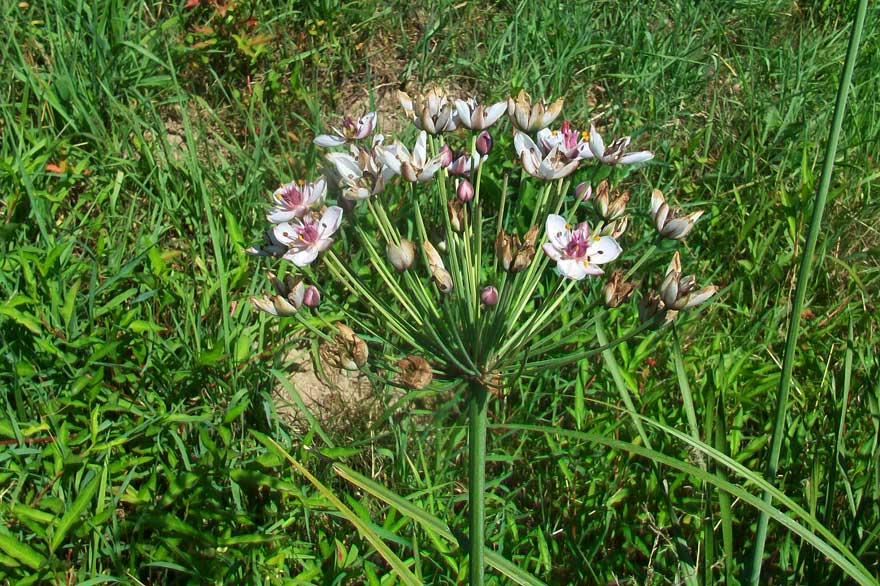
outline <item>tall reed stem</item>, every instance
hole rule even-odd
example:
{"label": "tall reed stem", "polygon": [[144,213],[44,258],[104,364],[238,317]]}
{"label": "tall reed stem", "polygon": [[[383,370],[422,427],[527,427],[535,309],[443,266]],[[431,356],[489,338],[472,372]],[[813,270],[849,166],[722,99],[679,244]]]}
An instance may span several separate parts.
{"label": "tall reed stem", "polygon": [[469,577],[471,586],[482,586],[484,582],[485,502],[484,496],[485,486],[486,441],[487,429],[487,390],[480,382],[474,381],[469,384],[469,432],[468,436],[469,456],[469,486],[468,490],[469,514]]}
{"label": "tall reed stem", "polygon": [[[826,149],[820,182],[814,201],[812,217],[799,268],[786,343],[781,376],[779,382],[771,447],[767,471],[767,481],[772,482],[776,481],[783,439],[786,433],[785,424],[788,402],[788,396],[799,332],[800,318],[810,277],[813,259],[830,182],[840,133],[867,8],[868,0],[860,0],[851,33],[842,76],[839,84],[832,124]],[[758,521],[748,583],[754,586],[759,584],[769,518],[768,513],[761,511]],[[769,492],[764,492],[764,502],[769,504],[772,500]]]}

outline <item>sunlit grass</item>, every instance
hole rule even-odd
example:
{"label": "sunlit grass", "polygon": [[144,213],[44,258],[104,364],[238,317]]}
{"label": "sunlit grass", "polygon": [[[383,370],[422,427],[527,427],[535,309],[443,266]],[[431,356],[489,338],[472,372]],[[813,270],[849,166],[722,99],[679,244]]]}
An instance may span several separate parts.
{"label": "sunlit grass", "polygon": [[[683,466],[655,466],[619,391],[627,390],[635,412],[711,447],[760,477],[766,466],[787,321],[852,15],[850,7],[752,3],[682,6],[663,3],[463,3],[321,2],[284,5],[246,1],[222,15],[212,5],[53,2],[3,5],[0,112],[0,384],[3,411],[0,417],[0,575],[12,583],[81,582],[98,576],[147,583],[389,583],[387,564],[314,486],[247,432],[254,429],[273,438],[328,487],[426,584],[458,584],[467,566],[448,536],[416,522],[333,472],[337,461],[379,483],[445,523],[457,539],[467,528],[464,464],[464,404],[460,393],[391,393],[383,416],[339,427],[332,413],[317,413],[310,427],[292,429],[276,414],[274,369],[286,368],[284,347],[302,334],[294,322],[275,323],[255,314],[244,300],[264,289],[263,264],[243,254],[262,234],[267,193],[317,165],[310,139],[351,100],[378,101],[385,94],[354,95],[349,88],[439,81],[449,88],[489,88],[493,99],[524,87],[535,95],[566,96],[566,116],[634,131],[658,158],[640,170],[630,207],[647,210],[652,185],[672,199],[709,211],[688,243],[702,262],[692,270],[722,287],[716,301],[660,337],[639,338],[614,349],[614,370],[598,357],[522,380],[506,397],[489,401],[488,542],[497,553],[549,584],[674,583],[688,555],[701,584],[741,583],[753,538],[758,509],[716,487],[729,480],[760,499],[760,487],[688,442],[646,422],[642,430],[653,449]],[[876,291],[880,290],[880,216],[877,147],[880,136],[877,7],[870,8],[804,310],[776,487],[812,518],[791,514],[817,536],[813,516],[878,579],[880,408]],[[763,571],[768,580],[838,584],[843,574],[807,541],[771,519]],[[330,289],[327,306],[348,303],[344,292]],[[574,306],[560,316],[563,323],[578,315]]]}

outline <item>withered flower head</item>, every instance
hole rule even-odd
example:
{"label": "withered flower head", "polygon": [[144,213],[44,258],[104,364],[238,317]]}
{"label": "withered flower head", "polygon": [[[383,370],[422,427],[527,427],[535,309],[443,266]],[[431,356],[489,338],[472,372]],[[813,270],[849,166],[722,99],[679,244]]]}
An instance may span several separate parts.
{"label": "withered flower head", "polygon": [[402,272],[410,268],[414,262],[415,254],[415,248],[413,243],[406,239],[401,239],[400,244],[397,245],[390,243],[386,246],[386,252],[389,262],[394,266],[397,271]]}
{"label": "withered flower head", "polygon": [[629,298],[633,291],[637,288],[640,283],[638,280],[632,281],[625,281],[622,269],[618,269],[613,272],[603,288],[603,293],[605,305],[610,308],[618,307],[622,303]]}
{"label": "withered flower head", "polygon": [[429,362],[423,357],[414,355],[410,355],[398,361],[396,366],[401,370],[397,378],[398,382],[407,387],[414,389],[423,389],[429,385],[434,377]]}
{"label": "withered flower head", "polygon": [[447,202],[448,211],[450,218],[451,227],[456,232],[461,232],[464,225],[465,204],[458,199],[454,199]]}
{"label": "withered flower head", "polygon": [[347,370],[357,370],[367,362],[369,354],[366,342],[355,334],[353,330],[340,322],[336,323],[339,333],[332,344],[327,344],[322,347],[322,356],[330,365]]}
{"label": "withered flower head", "polygon": [[424,94],[411,97],[406,92],[398,91],[398,99],[407,116],[419,130],[423,130],[433,135],[457,129],[458,113],[454,105],[448,97],[443,89],[436,86],[431,88]]}
{"label": "withered flower head", "polygon": [[533,102],[531,97],[525,90],[521,90],[515,99],[511,96],[508,100],[508,114],[513,125],[525,133],[534,132],[547,127],[557,118],[561,111],[563,104],[563,99],[559,98],[549,105],[543,98]]}
{"label": "withered flower head", "polygon": [[516,254],[512,265],[510,269],[514,274],[525,269],[531,264],[536,252],[535,246],[537,239],[539,228],[536,224],[525,234],[522,244]]}
{"label": "withered flower head", "polygon": [[522,240],[514,233],[508,234],[500,230],[495,243],[495,252],[504,270],[515,273],[523,270],[529,266],[533,259],[536,251],[535,247],[539,230],[538,226],[533,226],[525,235]]}
{"label": "withered flower head", "polygon": [[495,253],[502,267],[505,271],[509,271],[514,258],[515,252],[519,247],[519,238],[514,234],[508,234],[500,230],[496,239],[495,246]]}
{"label": "withered flower head", "polygon": [[677,240],[683,240],[693,228],[695,223],[704,214],[701,210],[679,217],[680,209],[672,208],[668,205],[662,192],[657,189],[653,189],[650,212],[656,229],[662,237]]}
{"label": "withered flower head", "polygon": [[293,316],[304,303],[304,297],[307,289],[302,281],[302,277],[295,277],[288,273],[282,282],[274,273],[270,271],[268,277],[275,291],[275,295],[265,295],[261,297],[250,297],[250,303],[258,310],[277,316]]}
{"label": "withered flower head", "polygon": [[667,270],[666,276],[660,287],[660,296],[664,304],[672,310],[680,310],[694,307],[704,302],[713,296],[717,290],[716,286],[710,285],[695,291],[696,280],[693,275],[683,276],[680,261],[679,253],[676,251]]}
{"label": "withered flower head", "polygon": [[436,249],[429,241],[424,241],[423,247],[428,260],[429,269],[431,270],[433,280],[438,288],[443,293],[449,293],[453,287],[452,279],[450,273],[447,271],[440,255]]}
{"label": "withered flower head", "polygon": [[607,180],[604,180],[597,185],[596,195],[593,201],[598,213],[607,220],[614,220],[621,217],[625,212],[630,196],[629,192],[625,191],[621,193],[612,193]]}

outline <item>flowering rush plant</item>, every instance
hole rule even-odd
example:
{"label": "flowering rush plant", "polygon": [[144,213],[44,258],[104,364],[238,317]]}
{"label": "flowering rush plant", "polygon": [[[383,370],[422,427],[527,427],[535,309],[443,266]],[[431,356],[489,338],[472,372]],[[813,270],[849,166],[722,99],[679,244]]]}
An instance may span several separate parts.
{"label": "flowering rush plant", "polygon": [[[505,101],[481,103],[473,98],[453,99],[437,87],[419,96],[399,92],[400,105],[418,133],[394,139],[379,134],[377,113],[347,118],[314,141],[325,152],[322,172],[281,186],[273,193],[265,244],[251,249],[252,254],[282,258],[290,274],[282,280],[270,273],[273,293],[250,300],[257,309],[278,316],[298,316],[319,304],[326,279],[335,279],[348,293],[345,299],[326,299],[349,323],[312,331],[326,340],[321,354],[346,368],[390,371],[396,384],[420,389],[439,379],[467,386],[469,429],[469,559],[471,584],[483,583],[483,499],[487,404],[491,395],[500,394],[515,376],[579,361],[597,350],[584,344],[601,315],[633,316],[631,335],[662,326],[681,312],[706,301],[717,291],[713,285],[698,287],[695,276],[683,276],[678,244],[691,232],[702,212],[683,213],[669,204],[660,190],[641,193],[645,212],[630,213],[630,191],[612,185],[626,183],[632,167],[653,159],[651,151],[632,148],[629,135],[606,142],[593,124],[579,127],[567,120],[557,125],[564,101],[535,101],[524,91]],[[637,312],[622,311],[636,290],[640,289]],[[513,146],[513,154],[502,154],[503,145]],[[635,219],[647,220],[637,229]]]}

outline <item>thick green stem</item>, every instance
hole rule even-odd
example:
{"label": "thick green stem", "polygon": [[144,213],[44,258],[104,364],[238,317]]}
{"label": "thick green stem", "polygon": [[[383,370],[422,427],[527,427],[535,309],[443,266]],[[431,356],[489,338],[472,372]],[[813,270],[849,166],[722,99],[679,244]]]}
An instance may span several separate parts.
{"label": "thick green stem", "polygon": [[[788,396],[799,332],[800,318],[809,282],[813,259],[834,164],[839,136],[842,126],[845,110],[868,4],[867,0],[860,0],[852,29],[842,75],[840,80],[830,134],[826,147],[821,177],[813,206],[813,211],[798,273],[796,289],[792,306],[781,375],[778,388],[773,431],[766,478],[771,483],[776,482],[783,439],[788,433],[785,427],[788,402]],[[769,519],[769,514],[762,509],[758,522],[747,583],[756,586],[761,582],[761,569]],[[772,499],[769,492],[764,492],[764,502],[769,504]]]}
{"label": "thick green stem", "polygon": [[482,586],[484,582],[485,502],[484,496],[485,486],[486,439],[487,419],[487,390],[481,383],[474,381],[469,386],[469,433],[468,437],[469,453],[469,575],[471,586]]}

